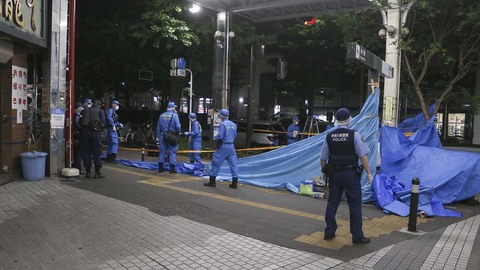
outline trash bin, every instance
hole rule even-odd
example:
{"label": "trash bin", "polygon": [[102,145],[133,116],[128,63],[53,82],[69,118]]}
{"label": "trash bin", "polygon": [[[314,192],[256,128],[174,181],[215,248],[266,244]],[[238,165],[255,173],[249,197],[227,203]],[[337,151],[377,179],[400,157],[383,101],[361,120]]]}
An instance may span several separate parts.
{"label": "trash bin", "polygon": [[35,181],[43,179],[45,176],[45,165],[47,153],[43,152],[29,151],[31,152],[24,152],[20,154],[22,165],[23,179],[29,181]]}

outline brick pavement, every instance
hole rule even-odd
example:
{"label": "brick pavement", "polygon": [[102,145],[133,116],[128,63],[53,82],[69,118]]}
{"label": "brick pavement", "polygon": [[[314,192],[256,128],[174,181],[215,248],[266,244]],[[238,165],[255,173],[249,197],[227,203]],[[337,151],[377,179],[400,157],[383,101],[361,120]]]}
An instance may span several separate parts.
{"label": "brick pavement", "polygon": [[188,269],[384,269],[480,269],[480,237],[477,237],[480,224],[480,216],[474,216],[433,232],[415,237],[350,261],[343,261],[312,253],[281,247],[176,216],[160,216],[142,207],[63,184],[58,178],[48,178],[38,182],[16,181],[0,187],[0,269]]}

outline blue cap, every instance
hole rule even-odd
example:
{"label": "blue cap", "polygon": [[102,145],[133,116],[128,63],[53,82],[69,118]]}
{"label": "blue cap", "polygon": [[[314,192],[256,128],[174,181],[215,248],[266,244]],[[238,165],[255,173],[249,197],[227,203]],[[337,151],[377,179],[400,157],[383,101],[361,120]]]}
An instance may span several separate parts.
{"label": "blue cap", "polygon": [[341,108],[336,112],[336,116],[335,117],[337,121],[344,121],[348,120],[351,116],[349,110],[345,108]]}
{"label": "blue cap", "polygon": [[228,117],[229,115],[229,111],[226,109],[221,109],[220,111],[220,115]]}
{"label": "blue cap", "polygon": [[190,113],[189,116],[189,118],[194,119],[197,117],[195,113]]}
{"label": "blue cap", "polygon": [[82,107],[83,107],[82,103],[80,102],[76,102],[74,108],[76,109]]}
{"label": "blue cap", "polygon": [[293,121],[299,122],[299,118],[297,117],[293,117],[292,120]]}
{"label": "blue cap", "polygon": [[84,100],[83,104],[92,104],[92,100],[88,98]]}
{"label": "blue cap", "polygon": [[176,106],[174,102],[169,102],[167,107],[170,108],[175,108]]}
{"label": "blue cap", "polygon": [[120,102],[117,100],[112,100],[112,104],[115,104],[120,105]]}

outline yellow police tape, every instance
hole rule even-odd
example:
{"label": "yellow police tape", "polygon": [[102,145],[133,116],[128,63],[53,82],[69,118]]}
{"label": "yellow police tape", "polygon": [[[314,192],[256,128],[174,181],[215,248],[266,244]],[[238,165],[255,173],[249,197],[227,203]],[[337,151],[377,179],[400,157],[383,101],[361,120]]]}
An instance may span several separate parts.
{"label": "yellow police tape", "polygon": [[[250,148],[236,149],[237,152],[246,151],[254,151],[271,150],[284,147],[285,146],[269,146],[265,147],[260,147]],[[212,153],[216,151],[214,150],[209,149],[207,150],[179,150],[178,149],[177,154],[187,153]],[[159,150],[158,149],[142,148],[132,148],[120,147],[118,148],[122,150],[133,151],[142,151],[155,152],[159,152]]]}
{"label": "yellow police tape", "polygon": [[[248,151],[256,151],[271,150],[279,148],[281,148],[284,146],[267,146],[265,147],[246,148],[240,149],[236,149],[237,152]],[[178,149],[177,154],[182,154],[182,153],[186,154],[191,153],[212,153],[216,151],[212,149],[207,149],[209,150],[179,150]],[[119,147],[119,149],[130,151],[142,151],[155,152],[159,152],[159,150],[157,149],[137,148],[133,148]],[[253,131],[264,133],[272,133],[287,134],[288,132],[277,131],[267,130],[257,129],[253,129]],[[320,133],[308,133],[303,132],[299,133],[298,134],[298,135],[302,135],[313,136],[318,134]]]}
{"label": "yellow police tape", "polygon": [[[262,133],[273,133],[284,134],[288,134],[288,131],[277,131],[267,130],[255,129],[251,129],[254,131]],[[304,135],[313,136],[318,134],[320,133],[315,133],[301,132],[296,133],[299,135]]]}

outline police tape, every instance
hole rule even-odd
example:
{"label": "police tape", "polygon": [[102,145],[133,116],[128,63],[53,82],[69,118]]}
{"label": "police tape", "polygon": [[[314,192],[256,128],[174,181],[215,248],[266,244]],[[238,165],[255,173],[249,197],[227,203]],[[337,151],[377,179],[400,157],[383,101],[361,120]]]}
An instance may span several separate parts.
{"label": "police tape", "polygon": [[[249,151],[255,151],[272,150],[284,147],[285,146],[266,146],[264,147],[244,148],[240,149],[236,149],[235,148],[236,152]],[[217,150],[210,149],[206,149],[208,150],[179,150],[178,149],[177,154],[200,153],[213,153]],[[157,152],[161,152],[157,149],[145,148],[135,148],[119,147],[117,148],[121,150],[132,151],[138,151]]]}
{"label": "police tape", "polygon": [[[252,129],[252,131],[255,131],[259,133],[266,133],[283,134],[287,134],[290,132],[286,131],[276,131],[268,130],[256,129]],[[304,135],[313,136],[318,134],[320,133],[315,133],[301,132],[296,133],[299,135]]]}

